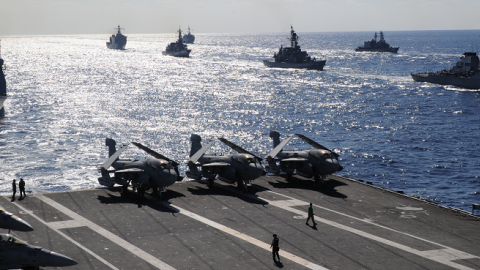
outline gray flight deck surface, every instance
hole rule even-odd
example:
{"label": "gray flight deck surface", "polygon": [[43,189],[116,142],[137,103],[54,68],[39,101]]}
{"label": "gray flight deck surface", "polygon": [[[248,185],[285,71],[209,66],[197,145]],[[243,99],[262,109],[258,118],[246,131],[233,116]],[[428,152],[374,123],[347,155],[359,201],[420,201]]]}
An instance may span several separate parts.
{"label": "gray flight deck surface", "polygon": [[[165,193],[163,203],[145,199],[140,205],[135,202],[135,194],[130,192],[126,197],[121,197],[119,188],[70,191],[29,195],[23,200],[16,200],[12,203],[9,196],[1,197],[0,203],[4,208],[27,221],[35,230],[27,233],[17,232],[18,237],[30,243],[67,255],[79,263],[63,269],[301,269],[480,269],[480,219],[392,192],[336,176],[329,176],[323,188],[316,187],[312,181],[296,176],[290,183],[280,176],[264,176],[252,182],[248,195],[238,191],[235,187],[218,183],[211,189],[198,182],[179,182],[169,187]],[[274,265],[269,247],[274,233],[279,236],[281,264]],[[305,225],[309,202],[314,204],[316,227]]]}

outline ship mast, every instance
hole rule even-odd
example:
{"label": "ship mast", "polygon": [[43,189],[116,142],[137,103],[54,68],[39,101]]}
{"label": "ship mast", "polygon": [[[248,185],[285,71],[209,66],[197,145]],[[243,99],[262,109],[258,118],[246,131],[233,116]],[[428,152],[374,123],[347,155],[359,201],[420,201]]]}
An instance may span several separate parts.
{"label": "ship mast", "polygon": [[290,36],[291,46],[292,48],[296,48],[298,45],[298,37],[294,30],[293,31],[293,26],[291,26],[291,38]]}
{"label": "ship mast", "polygon": [[118,33],[117,31],[117,34],[121,34],[121,31],[119,30],[123,29],[124,31],[124,28],[120,28],[120,25],[118,25],[118,28],[113,28],[116,29],[117,29]]}

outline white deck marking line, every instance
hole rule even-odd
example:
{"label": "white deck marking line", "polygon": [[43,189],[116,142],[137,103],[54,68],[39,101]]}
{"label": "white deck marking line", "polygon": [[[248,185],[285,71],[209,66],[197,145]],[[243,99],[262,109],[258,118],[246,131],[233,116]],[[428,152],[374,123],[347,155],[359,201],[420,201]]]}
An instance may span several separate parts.
{"label": "white deck marking line", "polygon": [[[437,245],[445,247],[445,249],[422,251],[376,236],[357,229],[352,228],[336,222],[331,221],[327,219],[316,216],[315,220],[358,235],[399,249],[437,262],[457,269],[474,270],[474,269],[453,262],[453,260],[476,258],[480,257],[473,255],[438,244]],[[277,201],[270,201],[265,199],[261,199],[268,202],[272,205],[305,217],[306,220],[307,216],[305,211],[295,209],[291,207],[294,206],[308,205],[310,204],[296,199]],[[362,221],[364,221],[344,214],[343,215]],[[435,244],[437,243],[425,240],[426,242]],[[403,233],[405,235],[411,236],[410,235]],[[424,240],[420,238],[416,239]],[[391,229],[389,230],[396,231]]]}
{"label": "white deck marking line", "polygon": [[80,248],[98,260],[103,263],[110,268],[115,270],[119,270],[119,269],[102,258],[92,251],[87,248],[56,228],[52,227],[49,226],[49,224],[39,217],[35,215],[32,211],[28,210],[24,207],[18,204],[14,204],[24,212],[30,215],[45,225],[49,227],[54,231],[60,235]]}
{"label": "white deck marking line", "polygon": [[48,226],[52,228],[59,229],[81,227],[85,225],[80,222],[79,222],[76,220],[66,220],[66,221],[48,222]]}
{"label": "white deck marking line", "polygon": [[[169,204],[165,202],[158,202],[162,205],[175,211],[180,211],[179,213],[201,222],[221,231],[222,231],[266,250],[271,251],[270,245],[247,235],[216,222],[174,205]],[[282,257],[301,265],[307,268],[317,270],[328,270],[328,268],[323,267],[319,265],[306,260],[288,252],[282,250],[281,255]]]}
{"label": "white deck marking line", "polygon": [[[135,246],[109,231],[85,218],[53,200],[41,194],[37,194],[36,197],[44,202],[60,211],[84,226],[88,227],[97,233],[130,252],[157,268],[161,269],[172,270],[176,269],[153,256],[141,249]],[[47,227],[50,223],[46,223]]]}

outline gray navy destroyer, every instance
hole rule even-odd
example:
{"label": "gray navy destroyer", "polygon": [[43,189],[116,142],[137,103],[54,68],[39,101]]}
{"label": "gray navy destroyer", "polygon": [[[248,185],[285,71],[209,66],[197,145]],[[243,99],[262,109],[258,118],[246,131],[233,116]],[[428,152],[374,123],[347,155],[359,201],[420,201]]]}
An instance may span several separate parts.
{"label": "gray navy destroyer", "polygon": [[281,46],[278,52],[273,55],[274,61],[266,60],[263,61],[264,65],[268,67],[285,68],[302,68],[311,69],[322,70],[327,60],[316,60],[316,57],[312,58],[308,55],[306,51],[302,51],[298,43],[299,38],[293,29],[293,25],[291,28],[291,36],[289,39],[291,43],[291,47],[285,47]]}
{"label": "gray navy destroyer", "polygon": [[370,41],[368,41],[364,42],[364,47],[360,46],[355,49],[355,51],[360,52],[388,52],[397,53],[399,47],[392,47],[385,41],[384,36],[382,31],[380,31],[380,38],[377,42],[377,33],[375,33],[375,38]]}
{"label": "gray navy destroyer", "polygon": [[443,85],[451,85],[463,88],[470,89],[480,89],[480,79],[479,58],[476,52],[465,52],[455,66],[449,70],[444,70],[435,72],[415,73],[410,74],[415,82],[428,82]]}
{"label": "gray navy destroyer", "polygon": [[113,28],[117,30],[117,32],[116,34],[111,36],[109,42],[106,42],[107,47],[111,49],[117,49],[124,50],[127,42],[127,37],[122,34],[121,31],[120,24],[117,28]]}
{"label": "gray navy destroyer", "polygon": [[193,44],[195,40],[195,36],[190,32],[190,27],[188,27],[188,33],[184,35],[183,36],[183,41],[184,43]]}
{"label": "gray navy destroyer", "polygon": [[178,40],[175,42],[170,43],[162,53],[164,55],[168,55],[178,57],[189,57],[191,50],[187,48],[187,46],[183,41],[181,29],[179,27],[178,34]]}
{"label": "gray navy destroyer", "polygon": [[5,77],[3,72],[4,66],[3,68],[4,61],[1,57],[1,44],[0,46],[0,114],[3,113],[4,113],[4,101],[5,101],[7,97],[6,90],[6,82]]}

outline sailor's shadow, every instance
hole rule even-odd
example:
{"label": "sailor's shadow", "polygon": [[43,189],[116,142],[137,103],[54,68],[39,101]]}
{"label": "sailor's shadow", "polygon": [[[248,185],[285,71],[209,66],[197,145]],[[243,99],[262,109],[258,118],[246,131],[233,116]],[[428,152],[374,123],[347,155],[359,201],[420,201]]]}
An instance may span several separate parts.
{"label": "sailor's shadow", "polygon": [[283,268],[285,266],[279,261],[274,261],[275,266],[279,268]]}
{"label": "sailor's shadow", "polygon": [[254,195],[248,193],[243,193],[237,190],[233,187],[228,187],[215,185],[211,188],[207,188],[196,185],[196,188],[186,188],[191,194],[200,196],[205,195],[210,195],[225,196],[234,197],[242,200],[248,203],[254,204],[267,205],[267,202],[259,198]]}
{"label": "sailor's shadow", "polygon": [[288,182],[285,178],[285,182],[279,181],[274,182],[272,181],[268,181],[269,184],[276,188],[283,189],[302,189],[315,190],[325,195],[332,197],[339,198],[343,199],[348,197],[346,195],[341,193],[336,190],[336,187],[341,186],[348,185],[344,183],[330,178],[325,180],[325,185],[322,187],[316,184],[313,180],[309,179],[304,179],[293,177]]}

